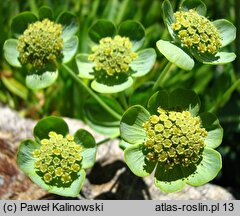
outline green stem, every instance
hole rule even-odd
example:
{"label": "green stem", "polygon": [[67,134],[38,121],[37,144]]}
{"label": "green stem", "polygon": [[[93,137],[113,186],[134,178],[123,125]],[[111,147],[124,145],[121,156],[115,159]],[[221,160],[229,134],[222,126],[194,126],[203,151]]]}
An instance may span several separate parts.
{"label": "green stem", "polygon": [[114,117],[119,120],[121,119],[121,115],[116,112],[110,107],[96,94],[77,76],[69,67],[64,64],[62,64],[63,69],[69,73],[73,79],[81,85],[95,100],[107,111]]}
{"label": "green stem", "polygon": [[119,137],[120,133],[118,132],[115,134],[114,134],[110,137],[104,139],[98,142],[97,143],[96,145],[98,146],[105,143],[106,142],[107,142],[116,138]]}
{"label": "green stem", "polygon": [[119,8],[118,15],[116,18],[116,23],[118,24],[122,21],[125,14],[127,10],[128,5],[129,7],[129,2],[131,1],[127,0],[124,0],[121,4],[121,8]]}
{"label": "green stem", "polygon": [[119,95],[119,99],[125,110],[128,109],[128,105],[124,92],[120,92]]}
{"label": "green stem", "polygon": [[172,65],[171,61],[170,63],[169,61],[167,64],[160,75],[159,76],[153,87],[153,91],[157,91],[155,90],[160,86],[162,86],[162,83],[166,75],[170,69]]}
{"label": "green stem", "polygon": [[29,0],[29,1],[31,12],[36,13],[38,13],[38,8],[35,0]]}
{"label": "green stem", "polygon": [[218,101],[209,111],[211,112],[215,112],[222,106],[227,102],[231,95],[234,91],[234,90],[238,88],[240,84],[240,79],[236,80],[230,88],[225,92],[221,98],[222,99]]}
{"label": "green stem", "polygon": [[[239,47],[236,50],[236,55],[237,57],[235,61],[235,68],[238,73],[240,70],[240,48],[239,50],[240,44],[240,29],[239,25],[240,15],[240,2],[239,0],[235,0],[235,6],[234,4],[235,12],[235,25],[237,28],[236,38],[235,43],[236,43],[236,47]],[[238,75],[239,77],[239,74]]]}

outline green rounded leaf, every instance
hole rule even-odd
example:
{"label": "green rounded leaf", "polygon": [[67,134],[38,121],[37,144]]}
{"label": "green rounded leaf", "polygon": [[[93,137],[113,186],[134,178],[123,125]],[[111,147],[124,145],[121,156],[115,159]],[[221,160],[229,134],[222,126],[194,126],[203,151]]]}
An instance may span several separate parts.
{"label": "green rounded leaf", "polygon": [[235,53],[223,52],[219,52],[216,54],[217,60],[210,62],[202,62],[205,64],[213,64],[211,65],[226,64],[232,62],[236,59],[236,57]]}
{"label": "green rounded leaf", "polygon": [[51,131],[53,131],[64,136],[68,134],[69,132],[68,126],[65,121],[61,118],[53,116],[49,116],[51,117],[46,117],[42,119],[39,121],[38,122],[34,128],[33,133],[35,138],[39,140],[46,139],[48,139],[49,138],[48,133]]}
{"label": "green rounded leaf", "polygon": [[185,2],[184,0],[180,6],[180,10],[185,11],[190,11],[188,10],[193,9],[197,11],[197,13],[203,16],[205,16],[207,11],[207,8],[203,1],[197,0],[185,0]]}
{"label": "green rounded leaf", "polygon": [[89,127],[90,127],[97,132],[103,135],[110,137],[116,137],[115,135],[119,134],[119,127],[111,126],[104,126],[96,124],[92,122],[86,117],[85,119],[84,117],[84,120]]}
{"label": "green rounded leaf", "polygon": [[128,77],[124,82],[119,84],[107,85],[103,83],[98,82],[100,81],[95,80],[91,83],[91,87],[96,91],[100,93],[115,93],[123,91],[132,86],[133,82],[133,79],[130,77]]}
{"label": "green rounded leaf", "polygon": [[[87,118],[93,123],[95,124],[104,126],[109,127],[118,127],[119,125],[119,120],[115,120],[117,119],[114,117],[107,111],[99,105],[99,104],[95,99],[91,98],[84,104],[84,113]],[[101,100],[105,102],[108,106],[117,112],[117,113],[122,114],[124,111],[119,103],[113,98],[106,97],[102,95],[100,95]]]}
{"label": "green rounded leaf", "polygon": [[69,197],[75,197],[79,196],[80,191],[84,182],[86,175],[85,171],[82,169],[76,174],[78,175],[77,179],[72,182],[69,186],[70,187],[53,186],[45,183],[44,181],[35,171],[29,174],[30,179],[38,185],[49,192],[52,193],[62,196]]}
{"label": "green rounded leaf", "polygon": [[27,87],[28,87],[33,90],[37,90],[45,88],[53,84],[56,80],[58,76],[58,71],[46,71],[40,74],[34,73],[33,73],[26,76],[26,83]]}
{"label": "green rounded leaf", "polygon": [[192,164],[190,166],[186,167],[181,166],[181,164],[176,165],[171,169],[166,170],[163,164],[159,162],[156,168],[155,173],[155,183],[156,181],[163,182],[169,182],[167,183],[174,182],[180,180],[184,180],[196,171],[196,166]]}
{"label": "green rounded leaf", "polygon": [[159,188],[162,191],[168,193],[176,192],[180,191],[185,187],[186,183],[187,182],[183,179],[181,179],[174,181],[168,182],[164,181],[160,181],[155,178],[154,180],[155,186]]}
{"label": "green rounded leaf", "polygon": [[192,50],[194,49],[191,50],[193,55],[198,61],[203,63],[206,64],[214,65],[225,64],[229,63],[235,60],[236,56],[234,53],[224,52],[219,52],[215,55],[212,55],[208,53],[200,53],[196,50]]}
{"label": "green rounded leaf", "polygon": [[94,62],[88,60],[88,58],[89,54],[85,54],[81,53],[79,54],[77,54],[75,58],[79,73],[78,76],[82,78],[93,79],[94,79],[94,74],[93,76],[94,71],[93,68],[95,64],[94,63]]}
{"label": "green rounded leaf", "polygon": [[174,39],[175,36],[173,30],[171,27],[171,24],[174,23],[175,19],[173,9],[171,4],[169,0],[164,0],[164,2],[162,4],[163,18],[164,22],[167,27],[170,34]]}
{"label": "green rounded leaf", "polygon": [[131,146],[126,148],[124,152],[124,159],[130,170],[136,175],[140,177],[142,177],[149,176],[153,171],[156,165],[156,162],[149,162],[146,158],[143,152],[143,146],[138,144],[134,144],[136,145],[131,145]]}
{"label": "green rounded leaf", "polygon": [[139,22],[130,20],[128,21],[124,21],[126,22],[121,23],[118,29],[118,34],[121,36],[127,37],[131,40],[132,44],[132,50],[135,51],[137,50],[143,45],[145,37],[145,31],[143,26]]}
{"label": "green rounded leaf", "polygon": [[17,50],[17,48],[18,40],[14,39],[9,39],[7,40],[6,40],[3,47],[4,53],[5,58],[9,64],[15,67],[21,67],[21,64],[19,60],[18,61],[19,53]]}
{"label": "green rounded leaf", "polygon": [[199,186],[204,184],[210,181],[215,178],[221,169],[222,165],[221,155],[216,151],[212,149],[205,147],[202,156],[203,158],[201,162],[197,167],[197,169],[195,173],[188,177],[187,182],[189,184],[193,186]]}
{"label": "green rounded leaf", "polygon": [[142,126],[142,124],[146,122],[149,119],[150,115],[148,111],[143,107],[139,105],[135,105],[126,110],[126,112],[124,113],[120,122],[120,132],[122,139],[131,144],[141,144],[146,140],[147,136],[146,137],[146,132]]}
{"label": "green rounded leaf", "polygon": [[38,19],[32,12],[23,12],[13,17],[13,18],[11,22],[11,30],[14,36],[17,37],[18,37],[27,29],[28,25],[28,24],[33,23],[39,20]]}
{"label": "green rounded leaf", "polygon": [[33,156],[33,152],[35,149],[39,149],[41,145],[38,143],[34,141],[30,140],[24,140],[24,141],[20,143],[20,145],[18,149],[17,156],[17,163],[20,168],[24,173],[29,174],[33,172],[34,170],[34,162],[35,160]]}
{"label": "green rounded leaf", "polygon": [[63,27],[62,37],[64,42],[65,42],[71,38],[78,30],[79,27],[76,16],[74,14],[67,12],[63,12],[58,16],[57,21],[57,23],[61,24]]}
{"label": "green rounded leaf", "polygon": [[160,91],[159,91],[152,95],[149,100],[148,103],[147,107],[150,113],[153,114],[157,114],[157,108],[160,107],[164,109],[168,109],[169,107],[169,95],[167,91],[163,90],[162,90]]}
{"label": "green rounded leaf", "polygon": [[221,144],[223,136],[223,130],[217,118],[214,114],[208,112],[204,112],[204,113],[199,114],[200,119],[201,117],[202,127],[206,129],[208,133],[206,138],[205,141],[206,146],[210,148],[216,148]]}
{"label": "green rounded leaf", "polygon": [[198,113],[200,109],[200,100],[196,93],[194,91],[186,89],[177,89],[173,91],[172,91],[169,96],[169,107],[172,108],[178,108],[182,109],[187,110],[193,115],[191,116],[196,116]]}
{"label": "green rounded leaf", "polygon": [[138,77],[146,75],[151,70],[154,65],[156,58],[156,54],[154,49],[150,48],[149,49],[145,49],[140,51],[137,53],[138,55],[137,59],[133,61],[130,64],[130,68],[135,72],[131,75],[134,77]]}
{"label": "green rounded leaf", "polygon": [[105,37],[112,37],[114,36],[116,32],[116,28],[114,24],[110,21],[106,20],[98,20],[96,23],[91,26],[88,33],[91,40],[96,43],[99,43],[99,40]]}
{"label": "green rounded leaf", "polygon": [[93,136],[87,131],[83,129],[79,129],[74,135],[74,140],[75,142],[83,147],[81,154],[81,155],[83,158],[81,164],[83,169],[85,169],[89,168],[93,166],[96,160],[96,153],[97,149],[95,140]]}
{"label": "green rounded leaf", "polygon": [[64,42],[63,47],[62,54],[63,52],[63,57],[62,61],[63,63],[67,63],[70,62],[76,53],[78,48],[78,37],[76,36],[74,36],[72,37],[66,41]]}
{"label": "green rounded leaf", "polygon": [[236,36],[236,28],[232,23],[227,20],[223,19],[221,19],[213,22],[213,24],[218,30],[220,34],[220,36],[222,40],[222,47],[226,46],[234,40],[235,40]]}
{"label": "green rounded leaf", "polygon": [[14,78],[12,77],[3,76],[2,78],[1,76],[1,80],[5,86],[9,91],[25,100],[28,100],[28,92],[29,92],[27,88],[20,82]]}
{"label": "green rounded leaf", "polygon": [[46,19],[52,20],[53,18],[53,13],[52,9],[47,6],[42,6],[39,10],[38,15],[39,13],[39,20],[42,20],[48,18]]}
{"label": "green rounded leaf", "polygon": [[191,70],[194,66],[194,60],[186,53],[180,48],[171,43],[167,41],[162,40],[158,40],[156,44],[159,51],[172,63],[181,68],[185,70]]}

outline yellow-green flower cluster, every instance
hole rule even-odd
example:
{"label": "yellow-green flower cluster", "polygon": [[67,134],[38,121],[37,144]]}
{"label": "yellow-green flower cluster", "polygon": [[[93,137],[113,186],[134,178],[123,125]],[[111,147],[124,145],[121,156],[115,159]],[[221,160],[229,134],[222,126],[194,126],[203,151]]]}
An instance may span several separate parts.
{"label": "yellow-green flower cluster", "polygon": [[32,156],[36,158],[35,163],[36,174],[37,173],[42,176],[45,183],[52,184],[56,184],[56,186],[59,184],[64,184],[69,183],[73,181],[72,177],[80,170],[82,157],[81,156],[82,147],[75,143],[73,136],[69,134],[65,137],[52,131],[49,134],[49,139],[42,139],[40,144],[42,144],[40,148],[33,151]]}
{"label": "yellow-green flower cluster", "polygon": [[221,40],[219,30],[212,24],[213,23],[203,16],[199,15],[195,10],[191,9],[191,10],[184,12],[186,11],[179,11],[175,13],[174,12],[175,20],[175,21],[171,26],[183,45],[189,48],[195,48],[201,53],[205,53],[216,54],[221,46]]}
{"label": "yellow-green flower cluster", "polygon": [[99,45],[93,47],[92,50],[93,54],[90,54],[88,59],[96,64],[95,65],[95,69],[98,71],[102,70],[106,71],[107,74],[111,76],[117,73],[126,72],[130,71],[129,70],[129,65],[133,60],[137,58],[137,54],[136,53],[131,51],[132,45],[132,44],[128,37],[122,37],[118,35],[113,38],[113,39],[110,37],[106,37],[101,39]]}
{"label": "yellow-green flower cluster", "polygon": [[60,56],[63,47],[62,30],[62,24],[57,24],[47,19],[43,19],[45,20],[34,22],[36,23],[29,24],[28,28],[24,32],[19,38],[17,49],[19,52],[19,58],[22,64],[30,64],[35,67],[39,68],[43,66],[48,62],[54,61]]}
{"label": "yellow-green flower cluster", "polygon": [[199,117],[192,117],[189,111],[171,111],[165,110],[159,107],[157,111],[158,111],[159,115],[151,115],[148,120],[141,126],[146,130],[146,134],[148,138],[144,144],[146,148],[146,156],[147,160],[152,161],[158,161],[163,164],[166,170],[171,169],[178,164],[182,166],[186,167],[192,164],[198,164],[201,159],[201,155],[205,145],[204,141],[207,135],[207,131],[203,128],[201,128],[201,121]]}

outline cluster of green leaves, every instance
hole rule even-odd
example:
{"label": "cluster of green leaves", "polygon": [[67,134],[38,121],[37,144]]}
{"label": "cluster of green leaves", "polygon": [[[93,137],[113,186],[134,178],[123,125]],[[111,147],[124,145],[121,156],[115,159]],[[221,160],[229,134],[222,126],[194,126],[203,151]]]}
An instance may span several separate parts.
{"label": "cluster of green leaves", "polygon": [[35,183],[52,193],[58,194],[64,196],[74,197],[78,196],[86,176],[85,170],[93,166],[95,162],[96,158],[96,150],[97,150],[95,141],[92,135],[84,129],[80,129],[74,133],[74,140],[76,144],[82,147],[81,157],[82,157],[81,165],[81,169],[77,173],[77,178],[73,180],[69,186],[60,185],[56,186],[51,184],[47,184],[43,179],[37,172],[35,165],[36,158],[33,157],[33,153],[35,149],[40,149],[42,139],[47,139],[49,132],[53,131],[65,137],[69,132],[68,126],[64,120],[58,117],[52,117],[54,116],[44,118],[38,122],[34,128],[33,133],[35,140],[25,140],[20,144],[17,156],[17,162],[22,171],[28,175],[31,179]]}

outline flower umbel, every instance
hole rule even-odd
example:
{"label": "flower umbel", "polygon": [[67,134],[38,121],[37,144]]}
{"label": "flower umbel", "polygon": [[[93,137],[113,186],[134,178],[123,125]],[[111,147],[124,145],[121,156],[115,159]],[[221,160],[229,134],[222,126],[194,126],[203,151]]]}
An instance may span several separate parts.
{"label": "flower umbel", "polygon": [[28,25],[28,27],[19,38],[17,49],[19,52],[19,58],[22,64],[30,64],[35,67],[39,68],[43,66],[48,62],[52,62],[56,60],[60,57],[63,46],[62,31],[62,24],[57,24],[47,19],[42,20]]}
{"label": "flower umbel", "polygon": [[202,152],[205,146],[204,141],[207,135],[207,131],[203,128],[201,128],[201,121],[199,117],[192,117],[190,111],[173,111],[165,110],[159,107],[157,111],[158,111],[159,115],[151,115],[148,120],[142,125],[146,132],[148,138],[143,145],[145,145],[147,154],[146,155],[147,160],[152,161],[157,161],[163,164],[166,170],[173,169],[175,165],[179,165],[186,167],[193,164],[197,165],[201,160],[202,156]]}
{"label": "flower umbel", "polygon": [[115,93],[123,91],[133,85],[134,81],[133,77],[140,77],[145,75],[150,72],[155,62],[156,54],[154,49],[150,48],[139,50],[143,45],[145,37],[145,31],[143,26],[138,21],[129,20],[122,23],[117,27],[111,22],[107,20],[99,20],[90,27],[88,34],[91,41],[91,53],[79,53],[76,57],[76,61],[78,68],[80,77],[86,79],[92,79],[91,86],[95,91],[102,93]]}
{"label": "flower umbel", "polygon": [[196,93],[190,90],[182,89],[177,89],[169,93],[165,91],[161,91],[157,92],[151,96],[148,102],[147,109],[139,105],[135,105],[129,108],[124,114],[120,123],[120,132],[123,139],[120,145],[124,149],[124,158],[128,166],[133,173],[140,177],[147,177],[154,171],[154,183],[160,189],[166,192],[174,192],[179,191],[187,184],[194,186],[200,186],[212,180],[217,175],[221,168],[221,155],[215,150],[221,143],[223,135],[223,131],[216,116],[208,112],[198,114],[200,107],[200,101]]}
{"label": "flower umbel", "polygon": [[36,158],[34,166],[35,166],[36,172],[39,176],[42,176],[45,183],[57,186],[60,185],[70,183],[73,181],[76,176],[76,174],[81,168],[81,162],[82,158],[80,154],[82,150],[82,147],[74,142],[74,137],[69,134],[64,138],[63,135],[56,133],[52,131],[48,133],[49,139],[41,139],[41,145],[40,149],[34,150],[32,154]]}
{"label": "flower umbel", "polygon": [[236,37],[236,27],[230,22],[228,20],[222,19],[211,21],[206,17],[207,9],[203,1],[199,0],[182,0],[178,11],[174,13],[170,0],[164,0],[162,5],[164,21],[173,40],[174,41],[157,40],[157,48],[170,62],[185,70],[191,70],[194,66],[194,59],[202,63],[215,65],[224,64],[234,61],[236,55],[232,52],[226,52],[223,48],[232,42]]}
{"label": "flower umbel", "polygon": [[177,35],[183,45],[189,48],[195,48],[201,53],[205,53],[216,54],[221,46],[222,45],[219,30],[212,24],[213,23],[203,16],[199,15],[194,9],[190,9],[189,11],[179,11],[175,13],[174,12],[175,22],[171,24],[171,26],[174,31]]}
{"label": "flower umbel", "polygon": [[88,59],[96,64],[95,68],[97,71],[104,70],[106,71],[109,76],[113,75],[117,73],[124,72],[128,72],[129,70],[129,65],[133,60],[137,58],[137,53],[131,51],[132,45],[132,44],[128,37],[122,37],[118,35],[112,39],[111,37],[107,37],[103,38],[99,41],[99,45],[93,47],[92,50],[93,54],[89,55]]}

